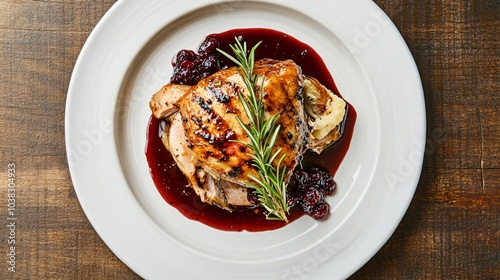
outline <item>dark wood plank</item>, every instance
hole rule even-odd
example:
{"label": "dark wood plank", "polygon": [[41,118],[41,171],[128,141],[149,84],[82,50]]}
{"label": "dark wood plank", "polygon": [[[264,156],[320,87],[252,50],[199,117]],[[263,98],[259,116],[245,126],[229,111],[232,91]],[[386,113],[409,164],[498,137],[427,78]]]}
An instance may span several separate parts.
{"label": "dark wood plank", "polygon": [[[79,2],[71,1],[1,1],[0,20],[0,109],[0,130],[3,135],[0,144],[0,162],[2,166],[2,178],[6,178],[6,165],[15,162],[17,175],[17,189],[16,214],[19,219],[16,231],[16,245],[17,257],[15,274],[8,273],[6,264],[1,266],[0,273],[1,280],[13,275],[17,279],[140,279],[116,257],[101,240],[86,218],[75,195],[67,167],[64,136],[64,114],[66,94],[72,70],[77,57],[88,35],[114,1]],[[1,244],[6,245],[6,232],[3,226]],[[6,219],[6,212],[2,211],[2,221]],[[2,184],[2,194],[6,190]]]}
{"label": "dark wood plank", "polygon": [[426,5],[423,1],[375,1],[387,12],[403,34],[414,56],[420,71],[425,93],[428,122],[428,137],[423,172],[415,197],[404,219],[390,240],[374,258],[351,278],[357,279],[493,279],[499,273],[499,246],[497,241],[499,236],[500,193],[498,187],[500,172],[498,168],[499,130],[498,122],[499,118],[495,108],[498,104],[499,60],[498,20],[496,15],[500,12],[500,5],[491,1],[443,1]]}

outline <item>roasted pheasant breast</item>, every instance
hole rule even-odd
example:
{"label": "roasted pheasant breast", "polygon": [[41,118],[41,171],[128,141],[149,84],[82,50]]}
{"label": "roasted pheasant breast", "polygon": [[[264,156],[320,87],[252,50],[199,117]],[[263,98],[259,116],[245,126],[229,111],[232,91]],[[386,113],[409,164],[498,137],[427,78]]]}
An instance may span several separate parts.
{"label": "roasted pheasant breast", "polygon": [[[244,123],[250,122],[238,94],[249,95],[248,90],[237,68],[231,67],[217,72],[199,81],[196,85],[190,86],[169,83],[153,95],[149,104],[154,116],[166,121],[166,128],[162,138],[164,144],[198,196],[205,202],[230,210],[235,206],[251,206],[248,199],[249,187],[249,175],[257,176],[257,171],[252,164],[251,151],[244,144],[250,142],[249,137],[238,122],[238,118]],[[255,61],[254,74],[259,78],[266,117],[279,115],[278,123],[281,127],[273,150],[282,149],[280,154],[284,156],[281,164],[286,167],[285,181],[289,180],[294,169],[300,162],[301,157],[307,149],[320,153],[340,137],[340,126],[346,114],[346,102],[319,83],[316,79],[303,75],[301,67],[291,60],[280,61],[269,59]]]}

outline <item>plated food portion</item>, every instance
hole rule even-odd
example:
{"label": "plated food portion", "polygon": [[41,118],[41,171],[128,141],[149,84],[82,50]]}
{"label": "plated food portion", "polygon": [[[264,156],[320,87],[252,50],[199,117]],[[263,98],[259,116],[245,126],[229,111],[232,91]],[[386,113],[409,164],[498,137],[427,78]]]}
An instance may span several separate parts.
{"label": "plated food portion", "polygon": [[279,228],[305,214],[319,221],[328,218],[331,209],[325,198],[334,194],[336,186],[333,176],[348,149],[356,116],[354,109],[340,96],[326,67],[317,53],[309,46],[284,33],[266,29],[238,29],[207,36],[195,51],[181,49],[172,59],[173,73],[170,82],[153,94],[150,103],[152,114],[149,125],[146,154],[153,179],[162,196],[188,218],[198,220],[217,229],[259,231]]}

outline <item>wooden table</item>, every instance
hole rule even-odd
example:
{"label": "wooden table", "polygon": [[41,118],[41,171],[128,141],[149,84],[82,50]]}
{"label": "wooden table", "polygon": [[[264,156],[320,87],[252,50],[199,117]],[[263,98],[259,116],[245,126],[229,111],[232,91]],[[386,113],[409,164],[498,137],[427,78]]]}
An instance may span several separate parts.
{"label": "wooden table", "polygon": [[[499,28],[500,2],[493,0],[484,1],[446,0],[441,1],[419,0],[375,0],[400,30],[414,56],[420,72],[425,93],[428,124],[427,148],[421,179],[413,201],[404,219],[388,242],[352,279],[489,279],[500,277],[500,166],[499,85],[500,47]],[[11,277],[17,279],[139,279],[137,275],[115,257],[92,228],[81,208],[72,185],[65,154],[64,121],[65,103],[70,76],[80,50],[91,30],[115,1],[110,0],[92,1],[48,0],[44,1],[0,0],[0,108],[1,154],[0,219],[4,225],[10,216],[7,208],[9,167],[13,167],[16,176],[15,233],[16,273],[8,272],[9,239],[11,232],[8,226],[0,226],[0,279]]]}

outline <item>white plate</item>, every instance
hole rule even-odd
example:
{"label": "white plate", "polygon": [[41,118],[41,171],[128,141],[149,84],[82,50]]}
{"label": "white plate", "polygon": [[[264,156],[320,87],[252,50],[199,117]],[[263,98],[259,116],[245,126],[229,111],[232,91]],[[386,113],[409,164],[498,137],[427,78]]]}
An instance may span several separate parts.
{"label": "white plate", "polygon": [[[68,159],[73,182],[82,207],[97,232],[116,255],[139,275],[147,279],[306,279],[345,279],[368,261],[390,237],[403,216],[412,198],[420,176],[425,140],[425,112],[423,94],[417,69],[410,53],[398,31],[383,12],[370,0],[325,1],[321,0],[282,1],[274,0],[248,1],[193,1],[154,0],[146,1],[121,0],[106,14],[89,37],[76,64],[69,88],[66,112],[66,135]],[[357,109],[358,116],[350,149],[336,176],[339,191],[328,201],[334,206],[332,216],[323,223],[304,217],[279,230],[257,233],[220,231],[187,219],[163,201],[152,182],[144,154],[146,126],[150,115],[148,106],[149,96],[169,80],[171,56],[180,49],[194,49],[206,35],[242,27],[265,27],[285,32],[310,45],[321,55],[332,74],[342,95]]]}

